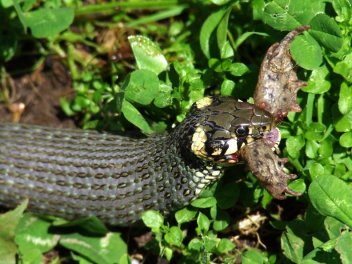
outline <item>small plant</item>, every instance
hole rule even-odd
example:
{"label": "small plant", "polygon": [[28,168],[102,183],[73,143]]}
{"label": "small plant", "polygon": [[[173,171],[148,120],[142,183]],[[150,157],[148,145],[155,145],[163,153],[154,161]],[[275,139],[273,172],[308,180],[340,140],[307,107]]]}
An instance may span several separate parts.
{"label": "small plant", "polygon": [[[291,53],[300,68],[298,74],[309,83],[297,96],[303,111],[300,113],[290,113],[287,120],[279,125],[283,138],[280,148],[292,165],[290,169],[300,176],[289,188],[305,193],[299,198],[290,198],[289,203],[275,201],[259,185],[255,178],[241,166],[229,169],[222,180],[202,193],[201,197],[173,215],[164,216],[154,211],[145,212],[142,217],[144,224],[152,230],[153,238],[144,249],[173,263],[233,263],[240,260],[244,263],[351,263],[352,225],[352,161],[351,157],[352,137],[352,61],[351,35],[352,7],[350,1],[334,0],[256,1],[209,0],[205,1],[120,1],[86,5],[79,1],[11,1],[1,0],[0,4],[1,22],[7,26],[0,29],[1,90],[5,89],[4,80],[14,73],[9,70],[13,60],[25,55],[26,48],[23,43],[32,42],[35,61],[27,70],[37,69],[51,56],[58,57],[70,71],[75,96],[71,99],[61,98],[61,106],[66,114],[77,118],[82,127],[119,131],[138,129],[147,135],[170,129],[182,121],[191,105],[206,94],[218,94],[250,100],[254,90],[261,60],[269,46],[280,39],[285,32],[306,24],[311,25],[311,30],[296,38],[291,47]],[[70,222],[54,218],[40,218],[24,212],[26,205],[25,201],[21,206],[0,216],[0,258],[7,263],[15,263],[16,257],[20,263],[41,263],[45,257],[53,263],[75,260],[80,263],[131,263],[131,250],[118,232],[106,227],[96,218]],[[246,231],[240,225],[249,222],[255,226]],[[94,21],[90,14],[101,14]],[[48,252],[56,252],[50,259]]]}

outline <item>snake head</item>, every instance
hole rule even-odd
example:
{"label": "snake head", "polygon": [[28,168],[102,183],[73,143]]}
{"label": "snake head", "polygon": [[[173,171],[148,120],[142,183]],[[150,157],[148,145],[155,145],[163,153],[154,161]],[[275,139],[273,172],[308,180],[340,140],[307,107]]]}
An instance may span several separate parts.
{"label": "snake head", "polygon": [[279,137],[273,136],[273,131],[274,119],[271,114],[249,103],[240,101],[236,99],[228,97],[212,97],[206,97],[194,104],[188,117],[192,120],[191,139],[190,149],[199,158],[223,165],[229,165],[237,163],[241,161],[240,150],[245,145],[267,136],[270,135],[272,141],[279,140]]}

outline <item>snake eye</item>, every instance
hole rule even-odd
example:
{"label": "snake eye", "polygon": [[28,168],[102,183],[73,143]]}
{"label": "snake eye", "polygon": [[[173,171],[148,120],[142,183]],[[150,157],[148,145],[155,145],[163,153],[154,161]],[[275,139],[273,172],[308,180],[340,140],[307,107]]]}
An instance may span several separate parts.
{"label": "snake eye", "polygon": [[237,136],[244,136],[248,135],[248,127],[245,127],[241,126],[237,128],[236,128],[235,132]]}

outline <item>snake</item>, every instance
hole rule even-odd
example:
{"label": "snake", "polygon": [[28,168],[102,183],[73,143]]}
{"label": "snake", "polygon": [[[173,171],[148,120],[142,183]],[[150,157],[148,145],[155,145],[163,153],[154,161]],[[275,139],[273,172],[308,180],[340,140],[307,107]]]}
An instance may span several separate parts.
{"label": "snake", "polygon": [[22,124],[0,123],[0,206],[14,207],[25,199],[29,200],[28,210],[39,215],[51,215],[71,220],[94,216],[111,225],[127,225],[138,221],[144,211],[152,209],[167,214],[185,206],[198,197],[205,188],[221,177],[226,167],[241,162],[240,150],[245,146],[265,137],[275,128],[274,118],[270,113],[252,104],[231,97],[211,96],[194,103],[185,119],[172,132],[141,138],[136,138],[91,130],[54,128]]}

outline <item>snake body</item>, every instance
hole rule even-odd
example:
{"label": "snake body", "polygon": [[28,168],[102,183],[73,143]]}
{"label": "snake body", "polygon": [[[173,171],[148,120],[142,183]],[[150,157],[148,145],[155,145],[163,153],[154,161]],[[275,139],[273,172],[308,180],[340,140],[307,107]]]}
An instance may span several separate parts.
{"label": "snake body", "polygon": [[75,219],[95,215],[106,223],[114,225],[125,225],[137,221],[143,211],[150,209],[158,210],[166,214],[188,204],[193,199],[208,185],[221,177],[223,165],[236,163],[239,159],[238,152],[242,145],[263,137],[266,132],[270,130],[273,120],[270,114],[248,103],[240,102],[232,98],[216,97],[208,97],[194,105],[185,120],[170,133],[161,135],[138,139],[87,130],[71,129],[58,129],[20,124],[0,124],[0,205],[13,208],[26,198],[30,199],[28,209],[37,214],[52,215],[70,219]]}

